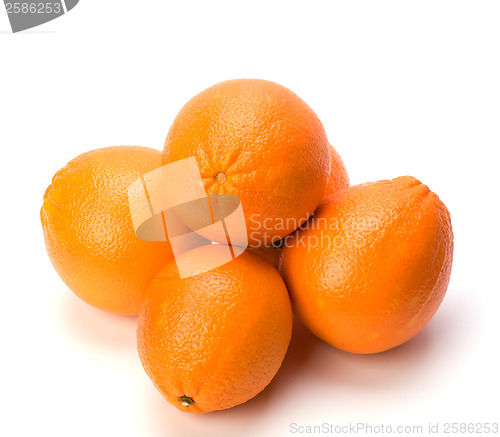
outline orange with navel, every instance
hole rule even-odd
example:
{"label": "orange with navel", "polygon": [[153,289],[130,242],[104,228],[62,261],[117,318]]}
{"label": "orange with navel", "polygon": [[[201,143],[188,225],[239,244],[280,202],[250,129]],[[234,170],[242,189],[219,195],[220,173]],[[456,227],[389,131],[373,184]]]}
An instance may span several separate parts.
{"label": "orange with navel", "polygon": [[331,159],[330,147],[322,123],[312,109],[292,91],[278,84],[263,80],[241,79],[219,83],[203,91],[191,99],[181,110],[173,122],[165,142],[162,163],[166,164],[192,156],[196,157],[207,193],[230,194],[236,195],[241,200],[247,223],[250,246],[268,245],[292,232],[312,214],[322,199],[330,179]]}

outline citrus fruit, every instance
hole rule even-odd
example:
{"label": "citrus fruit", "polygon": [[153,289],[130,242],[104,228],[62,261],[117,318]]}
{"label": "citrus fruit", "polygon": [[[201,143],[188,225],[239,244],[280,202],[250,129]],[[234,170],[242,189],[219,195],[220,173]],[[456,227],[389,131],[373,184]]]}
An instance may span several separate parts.
{"label": "citrus fruit", "polygon": [[290,293],[295,314],[312,333],[330,344],[348,352],[361,353],[375,353],[400,345],[421,331],[438,309],[447,289],[452,265],[453,237],[449,212],[438,196],[412,176],[359,185],[338,191],[323,202],[307,225],[286,242],[280,262],[280,270]]}
{"label": "citrus fruit", "polygon": [[[278,370],[283,360],[291,337],[292,321],[291,307],[287,291],[282,279],[275,268],[255,254],[245,251],[242,255],[223,265],[205,273],[180,279],[175,262],[168,264],[152,282],[147,291],[143,306],[140,311],[137,331],[139,354],[144,368],[156,387],[170,403],[185,412],[200,413],[229,408],[242,403],[255,396],[267,386]],[[221,256],[221,245],[200,247],[184,254],[180,258],[188,256],[195,267],[203,264],[208,257],[212,260]]]}
{"label": "citrus fruit", "polygon": [[343,189],[349,187],[349,179],[347,171],[345,166],[339,154],[335,148],[330,145],[331,164],[330,173],[326,190],[325,189],[324,198],[325,198],[334,193],[338,190]]}
{"label": "citrus fruit", "polygon": [[[338,190],[346,188],[349,186],[349,179],[347,171],[343,162],[339,154],[334,147],[330,145],[331,165],[330,173],[326,190],[324,196],[325,198],[332,194]],[[273,266],[278,267],[282,250],[281,241],[275,241],[270,245],[263,245],[259,247],[250,247],[249,250],[257,254],[265,259],[273,265]]]}
{"label": "citrus fruit", "polygon": [[142,241],[136,237],[131,220],[128,201],[128,187],[136,179],[160,166],[162,157],[159,151],[144,147],[121,146],[98,149],[78,156],[56,173],[45,193],[41,213],[41,218],[47,252],[54,267],[67,286],[84,301],[100,309],[120,314],[137,314],[144,290],[151,280],[173,257],[170,246],[167,242]]}
{"label": "citrus fruit", "polygon": [[236,195],[241,201],[247,224],[249,245],[268,244],[285,236],[294,230],[312,214],[322,199],[329,180],[331,158],[329,145],[324,128],[318,117],[306,103],[290,90],[278,84],[263,80],[241,79],[219,83],[203,91],[191,99],[179,112],[168,133],[163,151],[162,164],[168,164],[191,156],[196,157],[207,193]]}

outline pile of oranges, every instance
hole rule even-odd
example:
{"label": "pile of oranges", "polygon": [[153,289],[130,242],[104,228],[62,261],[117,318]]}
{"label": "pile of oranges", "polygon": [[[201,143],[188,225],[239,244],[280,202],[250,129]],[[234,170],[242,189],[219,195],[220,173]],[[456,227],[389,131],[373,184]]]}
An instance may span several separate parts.
{"label": "pile of oranges", "polygon": [[[147,148],[127,146],[98,149],[76,157],[56,173],[44,195],[41,217],[47,251],[51,262],[68,287],[83,300],[100,309],[121,314],[138,314],[138,350],[144,369],[167,400],[182,411],[196,413],[230,408],[254,397],[268,385],[281,366],[292,335],[292,311],[312,333],[333,346],[352,353],[377,353],[398,346],[416,335],[435,314],[445,294],[450,277],[453,251],[453,237],[449,212],[437,195],[415,178],[407,176],[349,187],[348,173],[337,151],[329,144],[323,125],[310,107],[293,92],[277,83],[261,80],[232,80],[213,85],[190,100],[180,111],[169,130],[163,152]],[[246,219],[249,247],[238,257],[210,271],[181,279],[169,241],[143,241],[135,236],[128,203],[128,187],[140,177],[164,165],[195,156],[207,194],[231,194],[239,197]],[[189,252],[190,263],[223,256],[217,247],[201,246]]]}

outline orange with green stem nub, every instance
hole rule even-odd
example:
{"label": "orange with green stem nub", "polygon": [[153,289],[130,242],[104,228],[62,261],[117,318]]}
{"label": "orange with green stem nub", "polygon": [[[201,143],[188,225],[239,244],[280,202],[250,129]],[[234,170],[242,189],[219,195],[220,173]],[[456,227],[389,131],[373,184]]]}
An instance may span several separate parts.
{"label": "orange with green stem nub", "polygon": [[[291,337],[292,323],[291,305],[285,285],[277,270],[258,256],[247,251],[224,265],[207,272],[181,280],[174,262],[164,268],[152,282],[146,293],[146,298],[140,313],[137,330],[139,354],[144,368],[156,387],[171,404],[184,412],[199,413],[230,408],[254,397],[268,385],[281,366]],[[204,263],[206,259],[223,258],[225,252],[221,245],[199,247],[180,257],[188,257],[194,266]]]}

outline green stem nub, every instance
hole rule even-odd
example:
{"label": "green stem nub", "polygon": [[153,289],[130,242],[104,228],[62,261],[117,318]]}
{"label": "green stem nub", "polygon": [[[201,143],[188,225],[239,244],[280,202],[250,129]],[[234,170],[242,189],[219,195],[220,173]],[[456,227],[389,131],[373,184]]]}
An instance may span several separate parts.
{"label": "green stem nub", "polygon": [[182,396],[179,398],[179,402],[180,402],[182,406],[187,407],[188,407],[195,402],[194,401],[192,398],[186,396]]}

